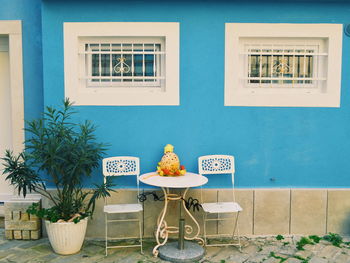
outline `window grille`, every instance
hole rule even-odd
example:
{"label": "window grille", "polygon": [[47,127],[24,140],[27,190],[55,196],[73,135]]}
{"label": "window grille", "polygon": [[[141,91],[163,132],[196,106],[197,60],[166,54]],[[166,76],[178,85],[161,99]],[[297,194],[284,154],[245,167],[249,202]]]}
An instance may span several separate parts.
{"label": "window grille", "polygon": [[161,41],[157,42],[115,42],[85,43],[83,53],[85,61],[85,78],[87,82],[87,87],[147,87],[153,87],[160,88],[165,78],[163,64],[164,66],[165,56],[164,46]]}
{"label": "window grille", "polygon": [[323,59],[327,57],[327,53],[321,53],[319,45],[267,45],[250,44],[246,45],[244,54],[246,58],[246,71],[245,78],[247,87],[305,87],[303,88],[317,87],[317,82],[327,80],[322,75],[320,68],[320,64]]}

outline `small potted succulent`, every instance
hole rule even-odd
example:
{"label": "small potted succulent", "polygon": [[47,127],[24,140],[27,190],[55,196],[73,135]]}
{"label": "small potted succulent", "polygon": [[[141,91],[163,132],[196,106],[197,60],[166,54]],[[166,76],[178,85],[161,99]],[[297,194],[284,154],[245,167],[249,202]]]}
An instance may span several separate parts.
{"label": "small potted succulent", "polygon": [[[93,215],[96,199],[110,195],[112,185],[108,180],[106,184],[96,185],[94,190],[83,190],[83,180],[91,175],[92,171],[98,167],[104,153],[106,145],[96,142],[94,125],[87,121],[82,124],[75,124],[71,117],[74,113],[71,102],[66,98],[61,109],[47,107],[42,117],[36,120],[27,122],[27,128],[28,138],[25,142],[25,150],[18,155],[14,155],[11,151],[7,150],[3,158],[4,172],[5,177],[17,190],[19,195],[25,196],[29,192],[36,192],[48,199],[52,206],[46,209],[34,204],[28,209],[28,213],[33,214],[44,219],[49,239],[54,251],[59,254],[74,254],[81,250],[85,235],[88,217]],[[48,190],[47,186],[52,187],[56,190]]]}

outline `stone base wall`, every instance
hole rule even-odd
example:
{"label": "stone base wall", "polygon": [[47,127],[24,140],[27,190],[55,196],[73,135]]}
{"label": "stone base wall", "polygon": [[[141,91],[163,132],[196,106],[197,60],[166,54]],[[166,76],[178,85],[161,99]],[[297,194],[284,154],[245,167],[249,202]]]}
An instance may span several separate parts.
{"label": "stone base wall", "polygon": [[41,238],[41,220],[37,217],[33,215],[28,214],[26,211],[33,202],[37,203],[41,201],[25,201],[11,201],[5,202],[5,237],[8,239],[21,239],[28,240],[30,239],[35,240]]}
{"label": "stone base wall", "polygon": [[[239,217],[239,229],[241,235],[265,235],[314,234],[321,235],[332,232],[350,236],[350,189],[235,189],[236,201],[244,208]],[[163,206],[163,202],[153,200],[152,196],[148,196],[147,200],[143,203],[144,237],[152,237],[155,229],[157,217]],[[96,210],[93,219],[89,220],[87,232],[88,237],[104,238],[104,225],[103,200],[98,200]],[[205,202],[229,201],[232,195],[229,189],[203,189],[203,198]],[[111,235],[118,234],[127,236],[138,235],[138,226],[134,223],[130,222],[125,224],[117,223],[111,227]],[[123,189],[113,193],[109,201],[113,203],[123,203],[136,202],[136,191]],[[224,233],[232,233],[233,222],[209,222],[207,229],[207,234]],[[167,218],[168,224],[178,226],[179,205],[173,202],[169,206],[169,212]],[[200,199],[200,189],[191,189],[186,196]],[[191,213],[196,217],[202,228],[202,212],[197,212]],[[127,218],[132,216],[119,216],[119,218]],[[155,191],[160,195],[162,191]],[[187,222],[191,220],[186,216]]]}

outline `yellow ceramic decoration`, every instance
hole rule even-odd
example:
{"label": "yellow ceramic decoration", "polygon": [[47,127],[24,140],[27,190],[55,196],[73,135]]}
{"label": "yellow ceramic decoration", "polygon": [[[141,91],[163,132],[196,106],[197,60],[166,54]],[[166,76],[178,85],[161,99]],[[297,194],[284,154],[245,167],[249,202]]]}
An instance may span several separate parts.
{"label": "yellow ceramic decoration", "polygon": [[158,164],[157,169],[158,174],[162,176],[178,176],[183,175],[187,172],[186,171],[184,166],[180,166],[180,161],[178,156],[173,152],[174,146],[170,144],[167,144],[164,148],[164,154],[161,160]]}

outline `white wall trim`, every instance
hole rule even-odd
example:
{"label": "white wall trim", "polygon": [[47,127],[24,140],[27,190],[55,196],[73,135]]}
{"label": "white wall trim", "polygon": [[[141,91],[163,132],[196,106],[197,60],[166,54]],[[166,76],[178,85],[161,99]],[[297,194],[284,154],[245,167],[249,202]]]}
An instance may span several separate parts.
{"label": "white wall trim", "polygon": [[[301,24],[257,23],[226,23],[225,34],[225,106],[266,106],[299,107],[340,107],[341,74],[342,52],[342,36],[343,32],[341,24]],[[244,58],[239,54],[243,38],[306,38],[305,42],[309,39],[322,39],[327,42],[328,56],[328,60],[325,66],[326,84],[316,92],[312,90],[300,91],[296,87],[292,93],[291,89],[267,88],[269,89],[258,88],[252,91],[247,89],[243,79],[244,75]]]}
{"label": "white wall trim", "polygon": [[25,137],[24,134],[24,107],[23,84],[23,70],[22,47],[22,24],[20,20],[0,20],[0,34],[8,35],[9,39],[9,48],[10,70],[11,103],[12,125],[12,150],[16,153],[21,152],[24,147],[23,142]]}
{"label": "white wall trim", "polygon": [[[179,23],[173,22],[73,22],[66,22],[64,25],[64,61],[65,83],[65,96],[70,98],[77,105],[116,105],[121,106],[144,105],[179,105],[179,30]],[[79,56],[79,40],[85,37],[95,37],[99,38],[108,37],[160,37],[165,39],[165,48],[166,52],[165,67],[165,87],[160,91],[152,89],[138,89],[98,88],[94,89],[86,87],[86,83],[81,77],[81,68]]]}

